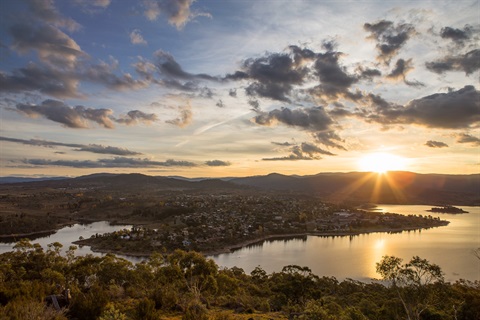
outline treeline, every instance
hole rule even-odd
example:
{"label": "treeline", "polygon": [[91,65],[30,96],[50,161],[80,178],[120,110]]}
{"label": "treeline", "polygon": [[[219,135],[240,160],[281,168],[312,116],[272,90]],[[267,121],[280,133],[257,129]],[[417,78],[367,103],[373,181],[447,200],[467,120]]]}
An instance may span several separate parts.
{"label": "treeline", "polygon": [[[365,283],[349,279],[340,282],[333,277],[320,277],[312,273],[309,268],[292,265],[284,267],[282,271],[269,274],[259,267],[247,275],[242,269],[235,267],[227,269],[220,268],[211,260],[196,252],[187,252],[178,250],[171,254],[154,253],[148,260],[135,264],[113,255],[97,257],[91,255],[75,256],[75,247],[70,247],[64,256],[60,252],[62,244],[52,243],[45,252],[40,245],[23,240],[16,244],[14,251],[0,255],[0,319],[39,319],[102,319],[190,319],[194,320],[263,319],[463,319],[480,319],[480,282],[461,281],[445,283],[441,268],[417,256],[404,265],[399,258],[385,256],[377,265],[377,271],[386,282]],[[69,289],[69,295],[63,289]]]}

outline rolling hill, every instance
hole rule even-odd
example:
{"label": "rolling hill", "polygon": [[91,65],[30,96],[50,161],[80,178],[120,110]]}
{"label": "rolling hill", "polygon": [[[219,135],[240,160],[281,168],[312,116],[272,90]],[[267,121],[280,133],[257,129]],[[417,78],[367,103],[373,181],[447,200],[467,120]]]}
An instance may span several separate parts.
{"label": "rolling hill", "polygon": [[409,172],[389,172],[385,174],[358,172],[348,173],[323,173],[307,176],[290,176],[274,173],[268,175],[237,178],[213,179],[190,179],[182,177],[174,177],[150,176],[136,173],[128,174],[117,174],[101,173],[65,179],[24,182],[2,185],[2,189],[15,186],[20,187],[81,188],[108,189],[127,192],[147,190],[152,191],[203,191],[254,190],[276,192],[286,192],[313,195],[332,202],[410,204],[447,205],[480,205],[480,174],[462,175],[428,174],[420,174]]}

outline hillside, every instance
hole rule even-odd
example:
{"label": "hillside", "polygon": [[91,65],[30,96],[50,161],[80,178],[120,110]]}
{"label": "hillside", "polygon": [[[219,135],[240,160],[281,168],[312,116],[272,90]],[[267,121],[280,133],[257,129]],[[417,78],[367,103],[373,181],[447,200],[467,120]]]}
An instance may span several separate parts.
{"label": "hillside", "polygon": [[288,192],[317,196],[327,201],[335,202],[364,203],[417,204],[440,205],[480,205],[480,174],[462,175],[428,174],[421,174],[400,171],[381,174],[360,172],[340,173],[324,173],[308,176],[290,176],[274,173],[263,176],[255,176],[240,178],[216,179],[191,179],[180,177],[174,177],[150,176],[136,173],[128,174],[117,174],[101,173],[65,179],[36,181],[0,185],[2,189],[15,188],[43,188],[82,188],[108,190],[114,190],[122,192],[153,191],[233,191],[252,190]]}
{"label": "hillside", "polygon": [[277,174],[232,179],[231,182],[258,188],[272,190],[297,192],[309,194],[314,194],[331,201],[340,202],[339,201],[403,204],[452,204],[475,205],[480,204],[480,174],[465,175],[419,174],[408,172],[390,172],[386,174],[352,172],[350,173],[322,173],[311,176],[288,176]]}

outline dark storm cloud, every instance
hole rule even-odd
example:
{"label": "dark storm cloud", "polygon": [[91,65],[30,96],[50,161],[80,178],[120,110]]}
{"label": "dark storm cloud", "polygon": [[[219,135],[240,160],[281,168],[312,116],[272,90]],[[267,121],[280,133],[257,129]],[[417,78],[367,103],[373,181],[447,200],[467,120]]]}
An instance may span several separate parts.
{"label": "dark storm cloud", "polygon": [[474,136],[468,134],[462,133],[457,135],[457,140],[455,140],[459,143],[467,143],[472,144],[475,146],[480,146],[480,139]]}
{"label": "dark storm cloud", "polygon": [[229,92],[229,96],[237,98],[235,97],[237,97],[237,93],[236,89],[230,89]]}
{"label": "dark storm cloud", "polygon": [[364,29],[372,34],[368,37],[377,41],[376,47],[379,52],[378,59],[388,64],[393,57],[397,55],[399,51],[405,44],[411,36],[415,34],[415,29],[413,25],[405,23],[395,25],[392,21],[382,20],[373,24],[367,23],[364,24]]}
{"label": "dark storm cloud", "polygon": [[431,148],[439,148],[448,147],[448,145],[446,143],[438,141],[437,141],[430,140],[426,142],[425,145]]}
{"label": "dark storm cloud", "polygon": [[108,154],[124,156],[141,155],[141,153],[128,150],[129,149],[115,147],[111,146],[106,146],[95,144],[79,144],[65,143],[50,141],[46,140],[34,139],[27,140],[4,137],[0,136],[0,140],[28,145],[44,147],[53,148],[59,146],[66,147],[75,148],[74,151],[79,151],[95,153],[100,154]]}
{"label": "dark storm cloud", "polygon": [[377,99],[374,112],[357,113],[357,115],[367,121],[371,121],[386,124],[416,124],[432,128],[455,129],[474,127],[478,126],[480,119],[480,92],[472,86],[465,86],[464,88],[446,93],[439,93],[410,101],[407,105],[401,106],[388,103],[380,97],[372,95],[371,99]]}
{"label": "dark storm cloud", "polygon": [[112,113],[112,109],[94,109],[81,106],[71,107],[60,101],[48,99],[44,101],[39,105],[16,104],[16,110],[31,117],[42,116],[52,121],[60,123],[66,127],[75,128],[89,128],[89,122],[92,121],[106,128],[113,129],[113,124],[110,117]]}
{"label": "dark storm cloud", "polygon": [[170,159],[163,162],[161,161],[155,161],[147,159],[118,157],[108,159],[88,160],[57,160],[35,159],[26,159],[22,161],[25,164],[40,166],[60,166],[80,168],[135,168],[158,167],[193,167],[197,164],[187,161],[181,161]]}
{"label": "dark storm cloud", "polygon": [[225,106],[224,102],[220,99],[216,104],[216,106],[220,108],[224,108]]}
{"label": "dark storm cloud", "polygon": [[126,115],[114,120],[118,123],[120,123],[128,125],[132,125],[136,124],[140,122],[142,123],[149,124],[158,120],[158,119],[157,115],[152,113],[150,114],[145,113],[139,110],[130,110]]}
{"label": "dark storm cloud", "polygon": [[480,69],[480,49],[475,49],[463,55],[451,56],[447,56],[443,58],[436,61],[426,63],[426,67],[431,71],[440,74],[442,74],[448,71],[462,71],[469,75],[474,72]]}
{"label": "dark storm cloud", "polygon": [[462,43],[465,41],[469,40],[472,35],[473,31],[472,27],[468,25],[467,25],[462,29],[455,28],[449,27],[445,27],[441,29],[440,36],[445,39],[449,39],[457,43]]}
{"label": "dark storm cloud", "polygon": [[323,107],[316,107],[312,108],[299,108],[292,110],[288,108],[276,109],[269,112],[260,112],[254,119],[255,123],[262,125],[272,125],[277,121],[286,125],[299,128],[310,131],[320,131],[327,130],[333,121],[326,112]]}
{"label": "dark storm cloud", "polygon": [[227,161],[217,160],[209,160],[211,161],[207,161],[204,163],[208,166],[216,167],[223,166],[230,166],[231,164],[231,163]]}

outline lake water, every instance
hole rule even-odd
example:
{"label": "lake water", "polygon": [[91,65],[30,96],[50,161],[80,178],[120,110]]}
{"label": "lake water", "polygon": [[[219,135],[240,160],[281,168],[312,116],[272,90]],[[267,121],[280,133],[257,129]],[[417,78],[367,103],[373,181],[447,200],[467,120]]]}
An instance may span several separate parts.
{"label": "lake water", "polygon": [[[104,221],[100,222],[96,222],[89,224],[76,224],[62,228],[52,235],[31,240],[32,243],[38,243],[45,249],[47,249],[47,245],[56,242],[63,244],[62,252],[65,252],[72,245],[76,245],[72,242],[79,240],[80,235],[81,236],[86,239],[98,233],[99,234],[125,229],[130,229],[132,225],[111,225],[107,222]],[[76,255],[85,255],[91,253],[97,256],[100,256],[104,254],[92,252],[88,246],[81,246],[76,251]],[[11,251],[16,243],[0,243],[0,253]]]}
{"label": "lake water", "polygon": [[[448,226],[419,231],[404,232],[395,234],[381,233],[373,233],[350,237],[327,237],[311,236],[282,240],[265,241],[262,243],[246,247],[231,253],[210,256],[220,267],[241,267],[249,274],[255,267],[260,266],[269,273],[281,270],[283,266],[292,264],[309,267],[318,276],[334,276],[341,280],[348,278],[365,281],[378,277],[375,271],[375,264],[385,255],[392,255],[403,258],[405,262],[417,255],[439,265],[445,273],[446,281],[454,281],[458,279],[480,280],[480,260],[473,255],[473,250],[480,247],[480,207],[460,207],[471,213],[455,215],[425,212],[432,206],[421,206],[379,205],[378,212],[391,212],[403,214],[429,214],[451,222]],[[39,243],[45,248],[51,243],[58,241],[64,245],[64,251],[81,236],[88,239],[92,234],[111,232],[132,226],[112,226],[105,222],[96,222],[88,225],[77,224],[62,229],[52,235],[33,240],[32,243]],[[91,251],[89,247],[85,246],[77,250],[78,255],[92,254],[103,255]],[[0,243],[0,253],[11,251],[14,244]],[[133,262],[139,262],[140,258],[126,257]]]}
{"label": "lake water", "polygon": [[461,207],[470,213],[457,215],[449,214],[440,214],[425,212],[432,206],[420,206],[378,205],[378,212],[391,212],[403,214],[429,214],[451,222],[448,226],[419,231],[404,232],[395,234],[381,233],[373,233],[350,237],[329,237],[309,236],[301,238],[281,240],[267,241],[257,245],[248,246],[229,254],[222,254],[212,257],[219,266],[231,267],[236,266],[242,268],[249,274],[256,266],[260,266],[269,273],[279,271],[285,266],[291,264],[302,266],[307,266],[316,274],[322,276],[334,276],[341,280],[348,278],[365,281],[379,276],[375,271],[375,263],[381,260],[383,255],[391,255],[403,258],[405,262],[417,255],[439,265],[445,273],[445,279],[450,282],[459,279],[480,280],[480,260],[473,255],[473,250],[480,247],[480,207]]}

